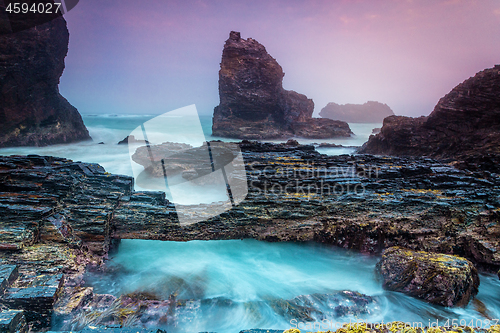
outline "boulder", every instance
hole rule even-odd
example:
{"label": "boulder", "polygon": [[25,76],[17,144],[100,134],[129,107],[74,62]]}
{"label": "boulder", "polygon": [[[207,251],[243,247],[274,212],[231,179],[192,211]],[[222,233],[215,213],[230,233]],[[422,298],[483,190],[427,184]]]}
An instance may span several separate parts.
{"label": "boulder", "polygon": [[478,73],[457,86],[439,101],[430,116],[417,118],[394,116],[387,117],[379,134],[370,137],[360,151],[362,153],[402,156],[425,156],[444,159],[453,159],[461,161],[463,167],[471,169],[480,168],[500,173],[500,64],[493,68],[487,69]]}
{"label": "boulder", "polygon": [[341,105],[334,103],[328,103],[320,112],[320,117],[336,120],[340,120],[352,123],[379,123],[383,121],[383,119],[394,114],[391,108],[386,104],[375,101],[369,101],[363,104],[349,104]]}
{"label": "boulder", "polygon": [[144,166],[145,169],[151,176],[163,178],[167,174],[171,175],[176,174],[182,174],[185,179],[190,179],[209,174],[215,169],[219,169],[232,161],[236,157],[237,152],[231,150],[229,145],[219,142],[210,142],[210,152],[207,143],[199,147],[193,147],[189,144],[181,143],[164,142],[158,145],[144,146],[138,147],[132,157],[133,161]]}
{"label": "boulder", "polygon": [[311,117],[315,107],[313,101],[306,96],[297,92],[284,90],[282,84],[284,73],[281,67],[275,59],[268,54],[264,46],[252,38],[242,39],[239,32],[232,31],[224,46],[219,74],[219,89],[220,103],[214,110],[212,134],[218,136],[245,139],[282,139],[296,136],[308,138],[327,138],[352,135],[348,123]]}
{"label": "boulder", "polygon": [[69,34],[65,19],[61,16],[35,27],[13,33],[0,35],[0,147],[17,146],[43,146],[52,144],[67,143],[90,139],[89,134],[78,111],[59,93],[58,84],[64,69],[64,59],[68,50]]}
{"label": "boulder", "polygon": [[396,246],[385,250],[381,259],[376,268],[383,280],[384,289],[401,292],[424,300],[431,303],[449,307],[456,306],[465,306],[478,293],[479,279],[478,272],[472,263],[466,259],[453,255],[440,254],[421,251],[416,251]]}

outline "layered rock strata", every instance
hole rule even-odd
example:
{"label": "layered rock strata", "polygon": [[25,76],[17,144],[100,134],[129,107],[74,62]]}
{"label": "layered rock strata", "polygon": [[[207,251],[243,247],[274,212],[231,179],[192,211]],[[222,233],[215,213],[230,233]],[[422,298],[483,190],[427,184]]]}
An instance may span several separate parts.
{"label": "layered rock strata", "polygon": [[500,64],[493,68],[487,69],[478,73],[457,86],[439,101],[431,114],[427,117],[414,118],[399,116],[392,116],[385,119],[380,133],[371,137],[361,150],[362,153],[402,156],[425,156],[442,159],[449,158],[456,160],[465,168],[477,168],[500,172]]}
{"label": "layered rock strata", "polygon": [[392,110],[387,104],[383,104],[375,101],[369,101],[363,104],[348,104],[340,105],[332,102],[327,104],[319,113],[321,117],[326,118],[345,121],[351,123],[381,123],[383,119],[394,114]]}
{"label": "layered rock strata", "polygon": [[264,46],[252,38],[242,39],[239,32],[232,31],[224,46],[219,74],[219,89],[220,103],[214,110],[212,134],[218,136],[245,139],[281,139],[295,136],[307,138],[325,138],[350,136],[352,133],[347,123],[330,119],[312,118],[315,103],[304,95],[293,91],[284,90],[282,84],[284,73],[277,61],[268,54]]}
{"label": "layered rock strata", "polygon": [[91,139],[78,111],[59,93],[58,84],[64,69],[64,59],[68,51],[69,34],[64,18],[61,16],[35,27],[9,34],[0,35],[0,147],[15,146],[41,146],[86,140]]}

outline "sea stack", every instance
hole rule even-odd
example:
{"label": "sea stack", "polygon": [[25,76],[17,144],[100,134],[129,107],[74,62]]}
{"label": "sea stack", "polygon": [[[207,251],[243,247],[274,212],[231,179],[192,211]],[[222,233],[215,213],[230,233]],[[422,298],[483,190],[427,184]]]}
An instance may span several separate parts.
{"label": "sea stack", "polygon": [[360,152],[365,153],[384,155],[409,156],[427,156],[437,158],[449,158],[464,162],[467,168],[479,168],[499,172],[500,152],[500,64],[493,68],[487,69],[478,73],[457,86],[449,93],[439,100],[432,113],[426,117],[415,118],[398,116],[392,116],[385,119],[380,133],[370,137],[369,141],[363,146]]}
{"label": "sea stack", "polygon": [[221,68],[219,72],[219,89],[220,103],[214,110],[212,133],[217,136],[245,139],[282,139],[291,137],[320,138],[343,137],[350,136],[352,133],[347,123],[330,119],[312,118],[314,107],[313,101],[306,96],[293,91],[283,90],[282,82],[284,75],[282,68],[273,57],[268,54],[264,46],[252,38],[242,39],[239,32],[232,31],[229,38],[225,43],[222,55]]}
{"label": "sea stack", "polygon": [[65,66],[64,59],[68,51],[69,34],[65,19],[61,16],[46,23],[27,29],[13,33],[0,35],[0,147],[19,146],[43,146],[52,144],[76,142],[91,139],[78,111],[59,93],[58,85]]}
{"label": "sea stack", "polygon": [[345,121],[349,123],[382,123],[383,119],[394,114],[391,108],[386,104],[375,101],[369,101],[363,104],[348,104],[340,105],[332,102],[327,104],[319,113],[321,117],[326,118]]}

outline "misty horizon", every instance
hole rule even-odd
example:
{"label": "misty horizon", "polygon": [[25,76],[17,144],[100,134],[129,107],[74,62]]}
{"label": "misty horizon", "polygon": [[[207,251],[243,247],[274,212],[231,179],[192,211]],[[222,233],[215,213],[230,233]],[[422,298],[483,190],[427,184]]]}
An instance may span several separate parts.
{"label": "misty horizon", "polygon": [[497,32],[500,25],[500,5],[491,0],[479,2],[454,0],[448,1],[406,1],[388,0],[375,3],[370,1],[293,1],[214,2],[200,1],[133,2],[128,0],[101,2],[90,0],[81,3],[65,16],[70,34],[70,42],[65,71],[61,79],[60,92],[83,114],[159,114],[195,103],[201,115],[211,115],[218,102],[218,74],[223,46],[231,30],[240,31],[242,38],[253,38],[260,42],[282,67],[285,74],[283,88],[304,94],[315,102],[314,117],[330,102],[341,104],[362,104],[370,100],[386,104],[398,115],[420,116],[429,114],[440,99],[457,85],[482,70],[497,65],[500,45]]}

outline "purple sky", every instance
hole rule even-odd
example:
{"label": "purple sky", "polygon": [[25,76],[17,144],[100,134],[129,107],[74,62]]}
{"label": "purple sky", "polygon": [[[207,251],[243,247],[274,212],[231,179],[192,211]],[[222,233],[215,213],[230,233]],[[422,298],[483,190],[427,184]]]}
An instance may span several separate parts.
{"label": "purple sky", "polygon": [[481,70],[500,63],[500,1],[496,0],[283,0],[254,0],[248,1],[226,0],[173,1],[165,0],[82,0],[66,17],[70,33],[70,48],[60,87],[61,93],[84,114],[107,113],[159,114],[194,103],[200,113],[211,114],[218,103],[218,72],[223,45],[231,30],[240,31],[243,38],[251,37],[262,43],[285,71],[284,87],[305,94],[315,102],[315,114],[329,102],[344,103],[362,103],[373,100],[388,104],[396,114],[416,116],[429,114],[438,100],[459,83]]}

